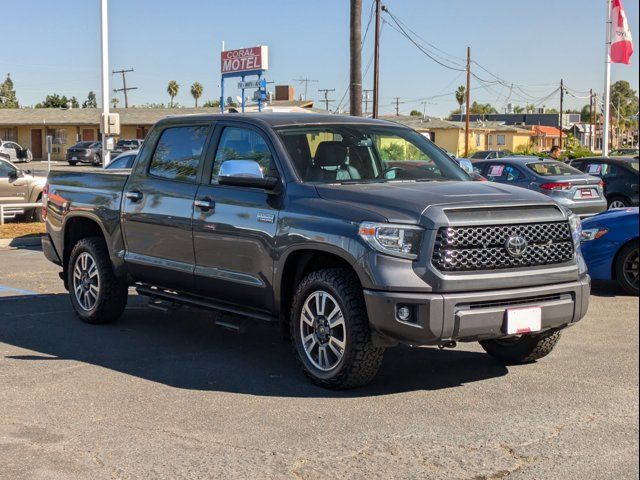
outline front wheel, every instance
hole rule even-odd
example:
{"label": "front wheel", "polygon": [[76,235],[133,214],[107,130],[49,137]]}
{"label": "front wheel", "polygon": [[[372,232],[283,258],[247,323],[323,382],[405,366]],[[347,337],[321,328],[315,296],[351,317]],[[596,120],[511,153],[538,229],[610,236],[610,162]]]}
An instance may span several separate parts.
{"label": "front wheel", "polygon": [[611,209],[624,208],[630,206],[630,202],[626,199],[623,197],[618,196],[614,196],[609,199],[608,204],[608,209],[611,210]]}
{"label": "front wheel", "polygon": [[616,279],[619,284],[626,293],[637,296],[639,293],[639,245],[637,240],[626,245],[618,254],[615,267]]}
{"label": "front wheel", "polygon": [[303,279],[296,291],[291,312],[291,334],[296,355],[305,374],[315,383],[326,388],[339,389],[353,388],[367,384],[374,378],[382,362],[384,348],[373,345],[363,294],[358,280],[354,273],[348,270],[336,268],[313,272]]}
{"label": "front wheel", "polygon": [[77,316],[84,322],[94,324],[101,324],[114,322],[120,317],[126,306],[128,294],[128,284],[115,276],[106,245],[103,239],[96,237],[83,238],[75,244],[71,253],[67,270],[69,291],[72,305]]}
{"label": "front wheel", "polygon": [[479,342],[483,349],[490,355],[500,361],[507,364],[518,364],[531,363],[548,355],[558,343],[561,334],[561,330],[550,330],[537,334],[531,334],[495,340],[485,340]]}

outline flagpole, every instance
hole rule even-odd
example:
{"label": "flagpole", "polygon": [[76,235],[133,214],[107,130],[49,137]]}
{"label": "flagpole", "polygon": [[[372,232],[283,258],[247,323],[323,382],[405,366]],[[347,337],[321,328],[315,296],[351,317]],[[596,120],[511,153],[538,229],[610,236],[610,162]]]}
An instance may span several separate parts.
{"label": "flagpole", "polygon": [[611,41],[611,20],[612,0],[606,0],[606,25],[605,48],[605,68],[604,91],[604,121],[602,133],[602,156],[608,156],[609,152],[609,135],[610,113],[609,105],[610,103],[610,91],[611,61],[610,57]]}

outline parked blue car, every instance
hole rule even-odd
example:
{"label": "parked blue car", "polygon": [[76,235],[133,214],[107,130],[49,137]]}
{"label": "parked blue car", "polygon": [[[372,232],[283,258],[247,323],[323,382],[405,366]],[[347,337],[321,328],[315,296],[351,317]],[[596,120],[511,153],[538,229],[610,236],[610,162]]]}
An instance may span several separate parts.
{"label": "parked blue car", "polygon": [[581,248],[590,273],[592,278],[598,280],[616,280],[627,293],[638,296],[639,282],[639,256],[638,252],[639,224],[639,208],[614,209],[600,214],[583,221],[582,241]]}

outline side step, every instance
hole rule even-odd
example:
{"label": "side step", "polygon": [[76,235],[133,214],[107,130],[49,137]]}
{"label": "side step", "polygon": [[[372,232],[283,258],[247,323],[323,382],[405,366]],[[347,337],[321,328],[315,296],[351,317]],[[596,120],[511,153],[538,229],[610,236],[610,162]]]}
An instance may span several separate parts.
{"label": "side step", "polygon": [[[278,317],[262,312],[242,309],[235,306],[220,302],[211,301],[203,298],[166,291],[156,287],[152,287],[141,285],[136,286],[136,292],[140,295],[151,297],[150,306],[154,309],[156,304],[159,310],[166,311],[162,301],[186,305],[194,307],[229,313],[244,317],[270,322],[278,322]],[[230,322],[227,327],[227,322],[220,321],[220,326],[236,329]]]}

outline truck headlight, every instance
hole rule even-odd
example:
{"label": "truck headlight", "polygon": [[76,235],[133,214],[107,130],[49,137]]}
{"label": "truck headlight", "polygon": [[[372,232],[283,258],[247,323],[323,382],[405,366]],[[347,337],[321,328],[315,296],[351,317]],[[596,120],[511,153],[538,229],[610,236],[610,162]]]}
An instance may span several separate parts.
{"label": "truck headlight", "polygon": [[370,245],[376,250],[385,254],[402,258],[412,259],[416,259],[419,252],[424,230],[420,226],[381,223],[363,222],[359,228],[359,235]]}
{"label": "truck headlight", "polygon": [[598,239],[607,234],[609,230],[603,227],[597,227],[599,228],[583,229],[582,232],[581,240],[583,243]]}
{"label": "truck headlight", "polygon": [[580,219],[576,214],[571,214],[568,219],[571,231],[574,247],[577,249],[580,245],[582,237],[582,224]]}

